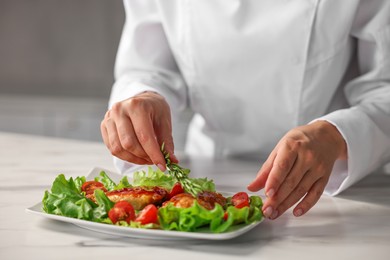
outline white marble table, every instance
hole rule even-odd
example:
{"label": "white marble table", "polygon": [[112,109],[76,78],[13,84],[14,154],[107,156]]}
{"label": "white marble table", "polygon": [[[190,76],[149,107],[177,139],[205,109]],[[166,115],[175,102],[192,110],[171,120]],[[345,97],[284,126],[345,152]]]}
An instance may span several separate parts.
{"label": "white marble table", "polygon": [[[0,259],[163,259],[310,259],[390,259],[390,175],[376,173],[365,179],[338,197],[334,198],[323,196],[315,207],[305,216],[296,218],[289,212],[275,221],[266,220],[250,232],[232,240],[220,241],[189,240],[185,241],[151,240],[118,237],[86,230],[70,224],[52,220],[26,213],[25,209],[35,204],[41,200],[44,190],[48,189],[57,174],[63,173],[69,176],[85,175],[91,168],[98,166],[114,171],[111,159],[103,144],[38,137],[34,136],[0,133]],[[221,189],[234,191],[242,190],[251,179],[259,166],[257,163],[237,160],[227,161],[206,161],[198,159],[183,159],[183,164],[191,168],[193,176],[211,176]]]}

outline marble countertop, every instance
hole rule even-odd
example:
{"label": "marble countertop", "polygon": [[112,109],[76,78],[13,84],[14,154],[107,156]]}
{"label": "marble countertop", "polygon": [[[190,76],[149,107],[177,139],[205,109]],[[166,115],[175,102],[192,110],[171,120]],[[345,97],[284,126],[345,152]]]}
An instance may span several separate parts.
{"label": "marble countertop", "polygon": [[[56,176],[63,172],[67,177],[85,175],[96,166],[114,171],[110,155],[102,143],[85,142],[6,133],[0,133],[0,259],[130,259],[238,259],[389,259],[390,251],[390,176],[380,172],[374,173],[337,197],[323,196],[314,208],[306,215],[296,219],[290,211],[275,221],[266,220],[249,232],[235,239],[223,241],[189,240],[175,241],[157,239],[153,240],[121,237],[90,231],[71,224],[57,221],[26,213],[25,209],[39,202],[42,198],[44,190],[48,189]],[[207,176],[213,178],[219,189],[235,191],[242,190],[255,174],[260,165],[251,161],[235,160],[217,161],[182,157],[182,164],[192,169],[192,176]]]}

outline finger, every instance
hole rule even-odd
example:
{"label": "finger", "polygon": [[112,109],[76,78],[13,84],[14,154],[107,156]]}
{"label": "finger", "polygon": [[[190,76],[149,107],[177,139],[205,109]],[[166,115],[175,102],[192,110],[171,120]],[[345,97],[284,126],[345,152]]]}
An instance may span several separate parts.
{"label": "finger", "polygon": [[170,118],[169,118],[164,122],[166,123],[162,123],[158,126],[157,137],[160,148],[163,143],[164,143],[164,148],[165,150],[169,155],[170,160],[174,163],[178,163],[179,162],[177,158],[174,153],[174,144],[172,134],[172,126],[171,128]]}
{"label": "finger", "polygon": [[116,126],[114,122],[111,118],[107,118],[109,119],[105,119],[105,126],[107,134],[106,140],[107,138],[108,147],[112,155],[113,155],[123,160],[142,165],[146,164],[150,164],[151,163],[147,160],[138,157],[129,152],[125,151],[121,145],[117,132],[117,130]]}
{"label": "finger", "polygon": [[105,114],[104,119],[101,121],[100,128],[103,141],[108,149],[110,149],[109,138],[108,139],[108,134],[106,126],[106,121],[109,117],[110,113],[110,110],[108,110]]}
{"label": "finger", "polygon": [[278,150],[273,164],[267,180],[265,186],[266,195],[272,198],[276,193],[294,165],[297,158],[297,152],[291,150],[285,147],[283,147]]}
{"label": "finger", "polygon": [[[296,187],[289,195],[289,196],[279,204],[272,204],[275,202],[272,202],[266,201],[273,205],[271,206],[276,209],[274,215],[271,217],[276,218],[281,215],[288,209],[295,204],[304,197],[309,190],[318,179],[312,179],[311,175],[309,170],[304,176],[301,181]],[[275,196],[278,197],[279,195]]]}
{"label": "finger", "polygon": [[159,137],[160,148],[163,142],[164,143],[164,147],[165,151],[169,154],[169,159],[170,157],[171,162],[176,163],[178,163],[179,162],[177,158],[174,153],[174,145],[172,135],[161,138],[161,140]]}
{"label": "finger", "polygon": [[129,116],[126,114],[126,110],[124,106],[120,103],[115,103],[112,108],[106,115],[106,119],[107,123],[111,118],[114,123],[115,129],[117,135],[122,149],[126,152],[132,155],[149,162],[149,164],[153,164],[152,163],[149,157],[145,152],[140,144],[139,145],[138,139],[134,131],[132,123]]}
{"label": "finger", "polygon": [[103,141],[107,148],[110,148],[109,143],[108,135],[104,120],[102,120],[100,127],[102,137]]}
{"label": "finger", "polygon": [[254,192],[264,188],[268,177],[273,165],[276,154],[277,153],[272,152],[265,162],[264,162],[257,175],[255,179],[247,186],[248,190]]}
{"label": "finger", "polygon": [[114,156],[125,161],[140,165],[150,165],[151,163],[151,162],[133,155],[132,154],[127,152],[124,152]]}
{"label": "finger", "polygon": [[[303,183],[305,186],[310,185],[315,182],[318,178],[313,179],[314,176],[306,173],[309,169],[310,165],[307,164],[305,160],[299,158],[298,156],[290,172],[283,182],[280,186],[277,192],[273,197],[271,201],[274,208],[278,208],[280,204],[286,200],[297,188],[297,186]],[[304,192],[306,193],[308,189]]]}
{"label": "finger", "polygon": [[126,116],[119,116],[116,120],[116,124],[118,132],[118,136],[122,147],[126,151],[130,153],[151,163],[152,163],[149,157],[144,150],[139,142],[134,130],[133,125],[130,119]]}
{"label": "finger", "polygon": [[171,162],[176,163],[176,164],[180,162],[179,161],[175,154],[170,154],[170,158]]}
{"label": "finger", "polygon": [[160,149],[157,139],[150,116],[143,113],[134,113],[131,118],[133,125],[134,130],[140,144],[153,163],[159,167],[162,171],[166,171],[166,164],[165,159]]}
{"label": "finger", "polygon": [[319,178],[321,179],[317,180],[307,193],[305,197],[298,204],[294,209],[293,212],[294,216],[298,217],[308,212],[318,201],[322,195],[324,190],[327,183],[327,182],[326,178]]}
{"label": "finger", "polygon": [[112,118],[108,118],[106,119],[105,120],[105,126],[107,134],[107,137],[106,137],[109,149],[113,155],[115,155],[119,153],[122,149],[119,139],[117,135],[117,130],[115,124],[115,123]]}

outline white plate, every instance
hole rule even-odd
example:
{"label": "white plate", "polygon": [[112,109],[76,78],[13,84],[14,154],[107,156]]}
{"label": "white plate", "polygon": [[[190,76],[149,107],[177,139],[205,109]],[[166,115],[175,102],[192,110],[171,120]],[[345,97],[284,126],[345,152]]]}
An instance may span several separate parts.
{"label": "white plate", "polygon": [[[71,223],[80,227],[98,232],[119,236],[152,239],[196,239],[219,240],[231,239],[247,232],[255,227],[262,222],[262,220],[248,225],[240,225],[234,226],[224,233],[213,233],[207,229],[201,229],[196,232],[191,232],[173,231],[149,229],[145,229],[126,227],[112,225],[77,219],[73,218],[50,214],[47,213],[42,210],[42,203],[37,203],[37,204],[26,209],[27,212],[51,219]],[[122,176],[116,173],[100,168],[94,168],[86,178],[90,180],[99,175],[99,174],[103,169],[114,181],[118,181]]]}

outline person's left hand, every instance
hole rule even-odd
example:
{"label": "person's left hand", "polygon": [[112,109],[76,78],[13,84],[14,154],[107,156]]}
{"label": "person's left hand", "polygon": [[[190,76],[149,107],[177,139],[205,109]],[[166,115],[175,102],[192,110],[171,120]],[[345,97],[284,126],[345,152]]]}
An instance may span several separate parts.
{"label": "person's left hand", "polygon": [[255,191],[265,188],[265,193],[267,197],[262,209],[265,217],[272,219],[279,217],[288,209],[299,201],[292,212],[296,216],[300,216],[306,213],[310,208],[314,206],[321,196],[329,179],[334,163],[338,159],[347,159],[347,150],[345,141],[337,129],[331,124],[325,121],[317,121],[308,125],[298,127],[291,130],[281,139],[262,166],[254,180],[248,186],[248,190]]}

